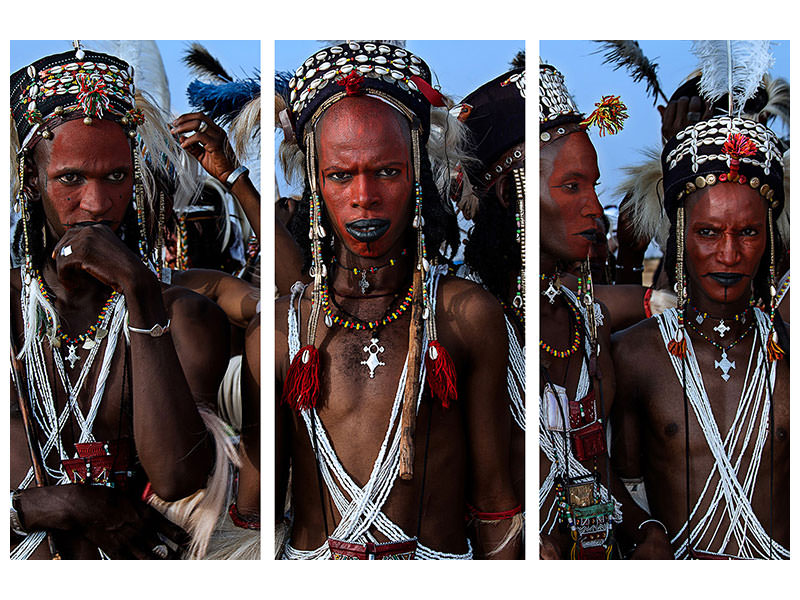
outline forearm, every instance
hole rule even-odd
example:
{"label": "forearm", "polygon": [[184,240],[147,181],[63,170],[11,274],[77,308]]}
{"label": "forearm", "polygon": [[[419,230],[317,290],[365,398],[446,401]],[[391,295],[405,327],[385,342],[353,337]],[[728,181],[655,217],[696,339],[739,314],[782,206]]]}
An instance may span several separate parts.
{"label": "forearm", "polygon": [[68,498],[68,486],[47,486],[42,488],[37,487],[19,490],[17,494],[15,502],[20,522],[25,531],[30,532],[42,530],[70,530],[74,525],[74,521],[71,515],[72,504]]}
{"label": "forearm", "polygon": [[235,182],[231,189],[231,193],[235,196],[243,210],[250,225],[258,240],[261,241],[260,230],[260,194],[253,184],[249,177],[246,174],[239,177]]}
{"label": "forearm", "polygon": [[[148,476],[155,492],[165,500],[174,500],[187,496],[203,486],[213,463],[213,446],[199,413],[176,352],[171,332],[156,338],[144,333],[131,332],[131,372],[133,388],[133,407],[134,433],[137,452],[142,465]],[[141,285],[131,294],[126,294],[130,326],[148,330],[156,324],[166,326],[169,320],[158,285]]]}

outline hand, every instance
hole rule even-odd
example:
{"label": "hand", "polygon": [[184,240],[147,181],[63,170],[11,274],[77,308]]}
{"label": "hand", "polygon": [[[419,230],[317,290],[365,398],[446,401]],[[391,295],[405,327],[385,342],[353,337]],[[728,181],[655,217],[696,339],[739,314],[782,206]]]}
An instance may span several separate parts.
{"label": "hand", "polygon": [[674,557],[668,538],[661,526],[656,523],[647,523],[643,529],[643,540],[637,544],[633,552],[629,558],[633,560],[672,560]]}
{"label": "hand", "polygon": [[172,122],[171,132],[178,135],[181,147],[187,151],[199,161],[204,170],[221,182],[226,184],[226,179],[236,168],[236,158],[228,141],[226,132],[221,128],[210,118],[204,114],[199,112],[181,115]]}
{"label": "hand", "polygon": [[59,279],[67,288],[79,285],[84,272],[120,293],[134,289],[137,284],[145,281],[156,280],[137,255],[133,253],[111,229],[105,224],[96,223],[89,225],[74,226],[69,228],[54,247],[52,257],[55,261]]}
{"label": "hand", "polygon": [[662,106],[657,107],[662,117],[662,136],[665,141],[670,139],[679,132],[688,126],[711,117],[711,105],[706,106],[704,112],[703,109],[705,104],[700,96],[696,96],[690,97],[684,96],[670,102],[666,107]]}
{"label": "hand", "polygon": [[166,538],[172,545],[183,546],[189,541],[186,533],[143,502],[114,489],[101,486],[79,485],[59,485],[25,490],[21,496],[26,525],[32,529],[58,529],[72,532],[85,538],[108,554],[113,559],[155,559],[175,557],[175,553],[165,542]]}

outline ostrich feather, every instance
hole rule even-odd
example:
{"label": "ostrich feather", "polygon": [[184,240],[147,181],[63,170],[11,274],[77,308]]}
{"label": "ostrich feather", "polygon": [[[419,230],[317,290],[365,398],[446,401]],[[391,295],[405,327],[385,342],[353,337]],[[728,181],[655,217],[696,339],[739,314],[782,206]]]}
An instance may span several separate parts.
{"label": "ostrich feather", "polygon": [[790,114],[790,85],[784,78],[774,78],[769,75],[765,75],[763,79],[763,84],[767,92],[768,98],[768,104],[761,110],[761,114],[766,114],[770,117],[776,117],[788,126]]}
{"label": "ostrich feather", "polygon": [[766,40],[698,40],[693,42],[692,52],[699,58],[702,74],[699,88],[702,96],[712,103],[729,93],[729,114],[739,116],[744,108],[745,102],[754,96],[764,75],[772,64],[773,58],[769,51],[770,42]]}
{"label": "ostrich feather", "polygon": [[513,69],[519,68],[525,68],[526,64],[525,61],[526,55],[525,50],[519,50],[509,64]]}
{"label": "ostrich feather", "polygon": [[249,78],[240,80],[220,83],[205,83],[200,80],[195,80],[190,83],[187,89],[190,104],[208,115],[220,124],[225,125],[230,123],[250,101],[260,96],[260,83],[258,78]]}
{"label": "ostrich feather", "polygon": [[665,96],[660,86],[657,75],[658,64],[649,60],[644,54],[637,41],[633,40],[594,40],[602,46],[595,53],[604,52],[603,64],[613,65],[613,70],[626,69],[635,82],[645,81],[647,93],[653,96],[655,105],[659,95],[666,100]]}
{"label": "ostrich feather", "polygon": [[197,77],[204,81],[209,82],[223,83],[233,81],[232,77],[227,73],[219,61],[214,57],[210,53],[205,47],[198,43],[193,43],[182,60]]}
{"label": "ostrich feather", "polygon": [[136,88],[146,92],[155,103],[164,110],[169,111],[171,102],[168,81],[162,58],[156,42],[152,40],[131,41],[133,40],[99,41],[86,42],[86,46],[108,54],[116,56],[128,62],[134,69]]}
{"label": "ostrich feather", "polygon": [[621,213],[629,214],[635,234],[638,238],[650,240],[655,239],[657,244],[663,249],[665,248],[669,230],[669,222],[662,206],[663,191],[662,174],[659,150],[649,148],[643,151],[645,162],[635,165],[623,167],[626,177],[617,188],[615,194],[626,198],[619,209]]}

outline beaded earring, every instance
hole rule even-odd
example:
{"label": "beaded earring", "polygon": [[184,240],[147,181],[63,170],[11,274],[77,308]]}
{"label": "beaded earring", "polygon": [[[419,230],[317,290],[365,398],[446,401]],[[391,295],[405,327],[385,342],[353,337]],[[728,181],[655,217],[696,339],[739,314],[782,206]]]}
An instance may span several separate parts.
{"label": "beaded earring", "polygon": [[668,351],[675,356],[679,358],[685,358],[687,347],[684,319],[685,310],[688,293],[686,286],[684,267],[684,239],[685,215],[683,206],[679,206],[677,210],[676,235],[677,252],[676,269],[676,279],[674,290],[677,296],[677,310],[678,328],[674,338],[668,343]]}
{"label": "beaded earring", "polygon": [[143,262],[147,264],[148,260],[146,224],[146,217],[144,203],[145,198],[140,158],[135,143],[133,149],[134,178],[133,199],[135,205],[137,217],[137,224],[139,232],[139,238],[138,245],[140,256]]}
{"label": "beaded earring", "polygon": [[770,362],[774,362],[783,359],[785,355],[784,350],[780,347],[777,333],[774,326],[774,321],[777,298],[775,267],[775,251],[774,228],[772,206],[768,206],[768,223],[770,238],[770,265],[769,269],[770,285],[770,327],[767,348],[767,357]]}
{"label": "beaded earring", "polygon": [[516,228],[516,241],[520,244],[521,260],[521,267],[516,284],[516,293],[512,303],[513,307],[519,311],[520,316],[524,321],[525,283],[525,263],[526,257],[525,246],[525,170],[523,166],[512,171],[515,186],[517,202],[517,209],[515,214]]}
{"label": "beaded earring", "polygon": [[159,280],[161,280],[164,263],[164,251],[165,241],[164,237],[165,225],[165,215],[166,203],[164,191],[159,191],[159,207],[158,226],[156,246],[156,269]]}

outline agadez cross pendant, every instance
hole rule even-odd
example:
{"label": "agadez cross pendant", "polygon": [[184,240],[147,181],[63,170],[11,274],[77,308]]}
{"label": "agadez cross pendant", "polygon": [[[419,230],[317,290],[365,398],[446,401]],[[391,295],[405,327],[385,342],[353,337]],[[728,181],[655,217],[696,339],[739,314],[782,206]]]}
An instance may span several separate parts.
{"label": "agadez cross pendant", "polygon": [[65,360],[67,360],[70,364],[70,369],[74,368],[75,363],[79,361],[80,357],[77,354],[77,346],[74,344],[70,344],[68,347],[68,355]]}
{"label": "agadez cross pendant", "polygon": [[361,278],[358,283],[362,294],[365,294],[370,285],[366,277],[366,270],[361,270]]}
{"label": "agadez cross pendant", "polygon": [[721,338],[723,338],[726,332],[730,330],[730,327],[726,326],[723,319],[720,319],[720,321],[717,327],[713,328],[713,330],[717,332]]}
{"label": "agadez cross pendant", "polygon": [[715,361],[714,368],[719,368],[722,372],[721,376],[723,380],[727,382],[730,377],[729,371],[736,368],[735,361],[731,362],[728,359],[726,350],[722,349],[721,361]]}
{"label": "agadez cross pendant", "polygon": [[368,367],[370,372],[369,377],[374,378],[375,369],[380,366],[385,366],[385,363],[378,358],[378,354],[384,352],[384,347],[379,345],[379,339],[376,337],[371,337],[370,344],[363,346],[363,352],[365,352],[369,355],[367,359],[360,362],[360,364]]}

